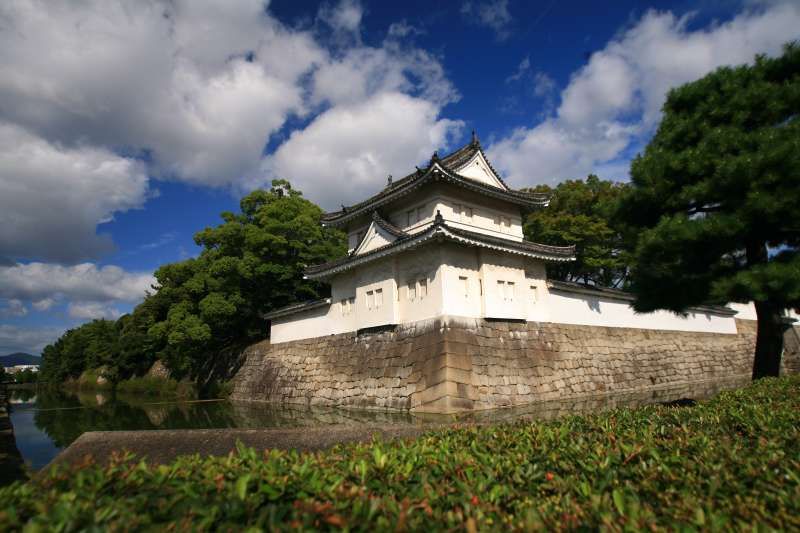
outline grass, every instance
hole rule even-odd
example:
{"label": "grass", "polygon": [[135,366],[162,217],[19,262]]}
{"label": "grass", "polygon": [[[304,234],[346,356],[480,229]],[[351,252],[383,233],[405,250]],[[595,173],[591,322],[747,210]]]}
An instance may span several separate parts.
{"label": "grass", "polygon": [[322,452],[305,454],[273,450],[263,452],[242,448],[226,457],[186,456],[167,466],[150,466],[122,454],[106,467],[87,463],[0,489],[0,530],[153,529],[239,530],[244,528],[290,530],[345,529],[361,531],[390,530],[566,530],[603,528],[614,531],[650,529],[719,530],[800,529],[800,376],[764,380],[691,407],[646,406],[541,422],[521,421],[493,426],[467,426],[435,431],[415,439],[344,445]]}

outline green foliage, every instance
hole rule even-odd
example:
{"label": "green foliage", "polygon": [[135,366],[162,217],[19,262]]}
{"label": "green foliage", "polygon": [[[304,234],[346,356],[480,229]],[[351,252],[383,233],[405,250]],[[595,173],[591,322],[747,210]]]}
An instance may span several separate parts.
{"label": "green foliage", "polygon": [[800,239],[800,118],[800,46],[791,44],[780,58],[757,57],[754,65],[719,69],[702,79],[672,90],[666,99],[663,122],[645,152],[634,160],[631,170],[633,186],[621,206],[619,217],[640,232],[634,256],[632,286],[637,296],[636,309],[642,311],[664,308],[680,312],[692,305],[709,302],[748,301],[770,301],[780,308],[800,304],[800,256],[797,250]]}
{"label": "green foliage", "polygon": [[601,180],[596,175],[589,175],[586,180],[567,180],[552,188],[546,185],[537,186],[533,191],[551,194],[550,206],[528,214],[524,224],[524,232],[528,240],[553,245],[576,245],[576,262],[547,264],[548,278],[610,287],[618,287],[624,285],[627,275],[627,269],[623,233],[612,221],[612,216],[618,200],[630,185]]}
{"label": "green foliage", "polygon": [[215,228],[206,228],[195,236],[196,242],[205,248],[198,258],[164,266],[157,270],[158,292],[153,296],[167,309],[149,329],[149,334],[162,348],[160,352],[175,375],[198,377],[208,373],[214,355],[226,347],[244,340],[264,337],[265,321],[260,317],[266,311],[298,301],[321,297],[328,294],[329,287],[303,279],[303,271],[309,265],[324,262],[345,253],[344,235],[340,231],[322,227],[319,222],[322,210],[282,180],[275,180],[270,191],[258,190],[242,198],[240,214],[222,213],[223,223]]}
{"label": "green foliage", "polygon": [[[107,320],[95,320],[76,328],[69,330],[53,344],[46,346],[42,353],[42,364],[40,370],[40,380],[58,384],[70,378],[78,379],[84,370],[97,368],[104,365],[113,368],[119,352],[119,336],[116,322]],[[114,381],[115,375],[111,374],[110,378]]]}
{"label": "green foliage", "polygon": [[160,267],[155,274],[157,286],[134,311],[115,322],[98,320],[69,331],[43,352],[43,378],[57,384],[71,378],[76,379],[83,371],[104,366],[112,383],[143,375],[156,359],[163,359],[175,378],[188,378],[203,382],[215,376],[225,380],[235,364],[228,355],[237,353],[235,348],[265,335],[265,321],[260,317],[267,311],[299,301],[326,296],[329,290],[327,286],[303,279],[303,272],[307,265],[322,263],[345,253],[345,237],[340,231],[322,227],[319,222],[322,210],[283,180],[274,180],[271,189],[252,192],[241,200],[241,213],[222,213],[223,224],[197,232],[195,240],[203,249],[198,257]]}
{"label": "green foliage", "polygon": [[692,408],[653,406],[538,422],[522,421],[494,426],[467,426],[435,431],[416,439],[346,445],[316,453],[270,450],[261,453],[245,447],[226,457],[184,457],[169,465],[151,466],[122,455],[107,466],[80,465],[46,474],[0,490],[0,529],[42,528],[72,531],[83,529],[145,529],[240,530],[249,526],[264,529],[348,529],[362,531],[403,530],[648,530],[652,529],[709,530],[798,529],[800,520],[800,376],[760,381],[745,389],[726,393]]}
{"label": "green foliage", "polygon": [[[15,383],[22,384],[32,384],[37,383],[38,379],[38,373],[30,369],[25,369],[14,374],[11,377]],[[0,382],[3,381],[1,373],[0,375]]]}
{"label": "green foliage", "polygon": [[670,91],[663,109],[664,117],[653,140],[631,166],[633,187],[620,204],[618,220],[639,233],[632,259],[632,290],[637,296],[634,306],[639,312],[663,308],[683,313],[689,306],[705,303],[754,302],[759,322],[753,370],[753,378],[779,374],[783,331],[781,314],[785,308],[800,306],[800,223],[800,93],[800,44],[788,44],[779,58],[757,57],[754,66],[723,67],[699,80]]}

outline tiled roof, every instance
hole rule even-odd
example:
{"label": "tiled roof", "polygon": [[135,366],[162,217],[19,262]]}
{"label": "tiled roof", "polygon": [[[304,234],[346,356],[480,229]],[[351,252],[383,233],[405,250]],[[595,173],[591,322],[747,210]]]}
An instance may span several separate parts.
{"label": "tiled roof", "polygon": [[323,298],[325,299],[312,300],[294,304],[278,309],[269,312],[262,315],[263,319],[271,319],[303,311],[306,311],[324,306],[331,303],[330,298]]}
{"label": "tiled roof", "polygon": [[345,271],[365,263],[408,249],[422,245],[433,239],[443,240],[487,248],[497,249],[550,261],[569,261],[574,260],[575,246],[569,246],[563,247],[546,245],[525,241],[516,241],[453,227],[446,224],[439,213],[432,225],[423,231],[413,234],[406,234],[393,242],[359,255],[351,255],[319,265],[312,266],[306,269],[305,275],[309,278],[319,278]]}
{"label": "tiled roof", "polygon": [[428,181],[447,181],[466,188],[525,207],[533,208],[546,206],[549,198],[546,194],[516,191],[509,188],[490,164],[490,168],[497,176],[504,188],[499,188],[459,174],[453,170],[467,162],[479,152],[489,163],[476,137],[474,135],[471,142],[448,155],[440,159],[435,152],[428,166],[393,182],[377,194],[363,201],[348,207],[343,206],[341,210],[324,214],[321,219],[323,223],[334,225],[341,224],[409,193]]}
{"label": "tiled roof", "polygon": [[[634,301],[635,297],[632,293],[618,289],[581,284],[573,282],[567,282],[555,280],[547,280],[548,288],[558,291],[577,293],[625,301]],[[713,305],[701,305],[688,308],[688,310],[698,312],[719,314],[727,316],[732,316],[736,314],[736,311],[727,306]]]}
{"label": "tiled roof", "polygon": [[394,236],[399,238],[408,236],[408,233],[393,224],[392,224],[380,216],[377,211],[374,211],[372,216],[373,221],[380,227],[386,231]]}

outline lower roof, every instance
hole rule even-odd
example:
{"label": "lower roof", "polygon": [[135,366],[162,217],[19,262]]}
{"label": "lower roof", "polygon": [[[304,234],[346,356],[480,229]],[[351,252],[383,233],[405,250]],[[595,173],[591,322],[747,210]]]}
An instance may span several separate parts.
{"label": "lower roof", "polygon": [[360,255],[351,255],[329,262],[307,268],[305,274],[308,279],[320,279],[341,273],[366,263],[432,242],[441,241],[448,241],[471,246],[496,250],[543,260],[556,262],[571,261],[575,259],[575,246],[553,246],[524,241],[516,241],[453,227],[446,223],[438,213],[434,223],[423,231],[398,237],[395,241]]}

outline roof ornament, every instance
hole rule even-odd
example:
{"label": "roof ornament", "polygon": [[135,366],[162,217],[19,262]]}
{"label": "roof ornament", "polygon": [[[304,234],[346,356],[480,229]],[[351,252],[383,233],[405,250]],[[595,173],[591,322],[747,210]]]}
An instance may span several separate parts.
{"label": "roof ornament", "polygon": [[473,146],[479,146],[480,144],[480,142],[477,135],[475,130],[473,128],[472,132],[471,143]]}
{"label": "roof ornament", "polygon": [[430,163],[431,166],[435,163],[440,161],[440,159],[438,155],[438,151],[434,151],[431,158]]}
{"label": "roof ornament", "polygon": [[387,180],[387,186],[392,186],[393,182],[393,178],[391,174],[389,174]]}
{"label": "roof ornament", "polygon": [[343,213],[347,213],[347,207],[343,204],[341,204],[341,210]]}
{"label": "roof ornament", "polygon": [[420,167],[415,165],[416,170],[416,174],[418,175],[422,173],[423,171]]}
{"label": "roof ornament", "polygon": [[437,209],[436,215],[434,220],[434,224],[436,225],[440,225],[444,223],[444,220],[441,214],[440,210]]}

